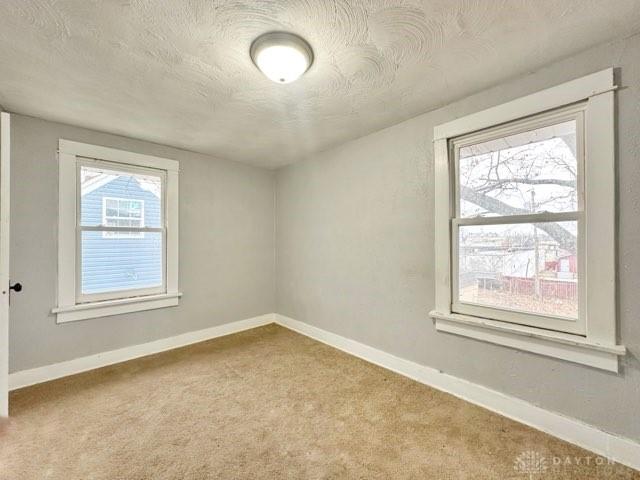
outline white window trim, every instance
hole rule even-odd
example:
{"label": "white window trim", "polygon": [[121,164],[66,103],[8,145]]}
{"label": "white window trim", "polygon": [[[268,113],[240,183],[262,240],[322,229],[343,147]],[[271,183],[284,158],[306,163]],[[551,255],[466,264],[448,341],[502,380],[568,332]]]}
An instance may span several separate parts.
{"label": "white window trim", "polygon": [[[51,311],[57,315],[57,323],[61,323],[178,305],[181,294],[178,288],[178,186],[179,163],[174,160],[128,152],[121,150],[60,139],[58,152],[59,162],[58,275],[58,305]],[[123,168],[133,166],[160,169],[166,172],[165,214],[166,228],[166,246],[165,277],[166,291],[149,295],[84,303],[77,303],[76,278],[77,254],[77,171],[78,157],[100,160],[123,164]]]}
{"label": "white window trim", "polygon": [[[435,266],[436,300],[435,309],[430,312],[437,330],[558,358],[610,371],[618,372],[618,357],[626,353],[626,348],[617,343],[616,321],[615,186],[614,82],[613,68],[604,70],[435,127],[434,132],[435,172]],[[584,267],[585,335],[565,333],[452,312],[452,273],[451,257],[453,192],[448,143],[450,139],[583,101],[585,101],[585,147],[584,186],[586,194],[584,208]]]}
{"label": "white window trim", "polygon": [[[127,199],[119,197],[102,197],[102,225],[107,227],[107,221],[109,218],[116,219],[140,220],[140,228],[144,228],[145,215],[144,211],[145,203],[143,199]],[[113,200],[118,202],[118,211],[119,207],[120,201],[133,201],[141,204],[141,215],[139,218],[133,217],[109,216],[106,214],[107,210],[106,205],[108,200]],[[126,232],[116,233],[110,236],[108,231],[101,234],[103,238],[115,239],[145,238],[145,232],[141,231],[142,232]],[[135,235],[131,234],[135,233]]]}

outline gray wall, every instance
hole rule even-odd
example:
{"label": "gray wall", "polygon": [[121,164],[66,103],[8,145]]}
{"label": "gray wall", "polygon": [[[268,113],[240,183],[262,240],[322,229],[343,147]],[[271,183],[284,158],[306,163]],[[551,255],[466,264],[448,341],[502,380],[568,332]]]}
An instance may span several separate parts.
{"label": "gray wall", "polygon": [[[445,107],[335,148],[278,171],[276,182],[276,244],[277,312],[397,355],[579,419],[608,431],[640,441],[640,305],[638,301],[640,282],[640,35],[624,41],[602,46]],[[619,375],[435,331],[427,312],[434,307],[434,192],[432,133],[435,125],[610,66],[620,67],[622,87],[618,93],[619,147],[619,319],[621,338],[630,351]]]}
{"label": "gray wall", "polygon": [[[22,293],[12,295],[10,322],[10,371],[18,371],[218,325],[275,311],[274,272],[274,172],[167,147],[18,115],[12,115],[11,214],[11,279],[25,285]],[[178,307],[88,320],[58,325],[50,311],[56,304],[57,264],[57,167],[56,152],[59,138],[123,149],[139,153],[161,156],[180,161],[180,288],[184,295]]]}

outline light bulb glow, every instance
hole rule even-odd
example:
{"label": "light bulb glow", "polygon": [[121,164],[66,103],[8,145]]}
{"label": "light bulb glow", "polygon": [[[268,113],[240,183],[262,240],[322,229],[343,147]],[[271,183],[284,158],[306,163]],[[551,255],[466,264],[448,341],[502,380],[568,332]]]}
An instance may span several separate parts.
{"label": "light bulb glow", "polygon": [[307,71],[313,60],[313,56],[310,46],[302,39],[292,34],[281,32],[276,32],[263,35],[255,40],[251,48],[251,54],[253,61],[266,77],[277,83],[287,84],[294,81]]}

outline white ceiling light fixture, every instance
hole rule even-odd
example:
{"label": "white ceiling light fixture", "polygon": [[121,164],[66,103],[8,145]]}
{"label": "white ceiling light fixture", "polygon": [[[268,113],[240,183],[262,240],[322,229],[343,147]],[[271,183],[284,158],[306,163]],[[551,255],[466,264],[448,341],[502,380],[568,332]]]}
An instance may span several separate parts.
{"label": "white ceiling light fixture", "polygon": [[294,34],[286,32],[268,32],[255,39],[250,48],[250,54],[254,63],[263,74],[274,82],[284,84],[293,82],[308,70],[313,62],[314,56],[310,45],[302,38]]}

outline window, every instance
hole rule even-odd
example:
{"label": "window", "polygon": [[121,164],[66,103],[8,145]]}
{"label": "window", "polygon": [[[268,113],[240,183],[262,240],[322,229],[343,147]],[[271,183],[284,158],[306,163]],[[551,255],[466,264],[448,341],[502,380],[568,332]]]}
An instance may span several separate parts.
{"label": "window", "polygon": [[54,310],[59,322],[71,321],[176,305],[180,295],[177,289],[177,162],[170,160],[73,142],[60,139],[59,282],[58,306]]}
{"label": "window", "polygon": [[[102,210],[102,225],[106,227],[131,227],[141,229],[144,225],[144,200],[119,198],[103,197]],[[120,231],[115,232],[106,230],[102,232],[102,238],[144,238],[144,231],[130,231],[126,232]]]}
{"label": "window", "polygon": [[434,132],[436,159],[436,308],[431,313],[439,330],[617,371],[618,358],[626,349],[616,344],[615,293],[615,243],[613,99],[613,72],[608,70],[436,127]]}
{"label": "window", "polygon": [[[103,161],[78,158],[79,172],[77,188],[80,192],[80,207],[77,213],[77,228],[80,233],[78,253],[79,275],[77,282],[78,292],[77,301],[84,304],[91,301],[140,296],[146,294],[156,294],[165,292],[163,275],[165,226],[163,200],[165,171],[155,169],[125,166]],[[147,226],[143,225],[145,200],[147,208]],[[110,197],[117,194],[122,197]]]}
{"label": "window", "polygon": [[[582,280],[579,275],[583,254],[579,247],[583,229],[580,213],[582,209],[583,133],[583,103],[565,110],[555,111],[526,120],[452,139],[450,145],[455,175],[455,214],[452,221],[453,291],[452,312],[490,318],[573,333],[584,334],[584,317],[579,315]],[[575,258],[576,278],[564,278],[558,275],[557,266],[560,260],[569,257]]]}

